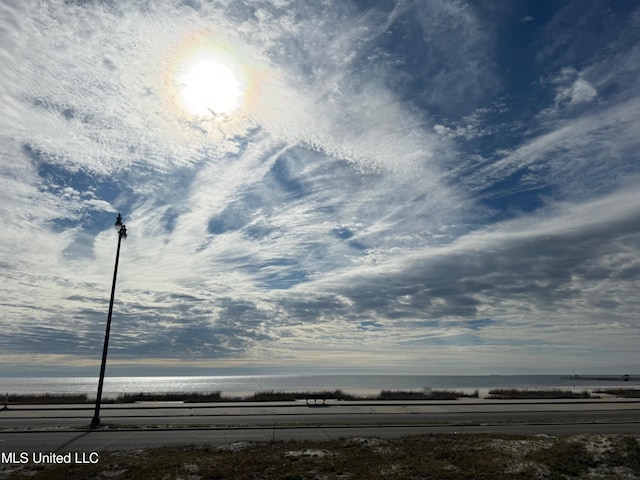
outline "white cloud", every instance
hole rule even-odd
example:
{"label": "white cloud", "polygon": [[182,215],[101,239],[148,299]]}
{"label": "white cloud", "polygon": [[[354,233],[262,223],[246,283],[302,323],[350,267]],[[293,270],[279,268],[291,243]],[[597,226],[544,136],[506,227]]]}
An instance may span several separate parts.
{"label": "white cloud", "polygon": [[579,103],[588,102],[592,101],[597,95],[596,89],[587,81],[583,79],[579,78],[574,83],[571,88],[570,95],[570,104],[574,105]]}
{"label": "white cloud", "polygon": [[[446,368],[479,355],[496,369],[518,344],[526,347],[526,360],[537,358],[542,344],[554,362],[561,347],[577,353],[579,340],[595,346],[595,335],[578,331],[580,326],[595,327],[609,307],[607,346],[626,330],[633,340],[633,308],[637,195],[619,189],[637,184],[637,173],[627,160],[637,149],[638,102],[635,96],[606,97],[615,77],[606,77],[598,67],[554,67],[555,116],[535,117],[543,126],[523,133],[523,140],[491,150],[495,137],[521,126],[506,119],[520,107],[490,96],[504,85],[493,54],[498,32],[475,7],[458,2],[400,2],[361,9],[353,3],[279,2],[26,2],[0,8],[0,60],[16,67],[0,71],[3,104],[0,119],[0,208],[5,228],[0,244],[3,350],[23,363],[25,352],[52,356],[65,364],[83,364],[98,356],[117,238],[111,226],[117,210],[123,213],[130,237],[122,244],[113,344],[113,362],[204,365],[211,359],[229,365],[301,363],[321,357],[330,365],[419,367],[437,361]],[[193,118],[176,102],[174,73],[184,55],[202,46],[221,50],[247,76],[248,98],[241,109],[223,118]],[[528,182],[560,190],[540,210],[497,224],[482,200],[512,176],[522,174]],[[552,338],[565,326],[576,338],[556,343]],[[572,242],[585,248],[575,254]]]}
{"label": "white cloud", "polygon": [[[639,221],[638,194],[635,188],[585,204],[564,204],[555,212],[515,220],[461,237],[450,246],[426,247],[402,254],[387,257],[376,263],[347,268],[296,288],[292,294],[318,299],[312,314],[316,321],[323,319],[330,330],[338,321],[353,325],[358,323],[347,319],[376,321],[383,325],[380,335],[368,338],[383,349],[392,348],[393,342],[412,341],[421,346],[432,345],[436,338],[469,334],[475,347],[492,344],[499,351],[513,344],[521,345],[520,355],[532,359],[541,345],[579,351],[587,344],[618,345],[618,352],[629,361],[639,332],[638,326],[624,325],[639,305],[633,292],[638,288],[639,262],[637,244]],[[337,320],[325,316],[323,305],[332,294],[348,298],[339,301],[343,306]],[[494,322],[479,322],[477,330],[466,330],[465,321],[490,318]],[[475,348],[469,348],[468,354],[460,354],[460,362],[469,361]],[[306,333],[312,336],[308,343],[322,342],[311,332]],[[428,328],[417,328],[419,323],[431,323]],[[342,334],[337,329],[334,338],[340,338]],[[394,332],[391,340],[386,332]],[[419,319],[412,325],[411,318]],[[541,363],[544,368],[552,364]]]}
{"label": "white cloud", "polygon": [[636,126],[639,120],[638,109],[640,103],[636,98],[623,103],[558,124],[550,131],[533,138],[507,154],[499,160],[478,171],[472,178],[471,188],[481,188],[528,169],[537,175],[538,181],[562,186],[563,194],[567,196],[584,196],[588,191],[592,194],[615,185],[621,186],[631,179],[627,159],[627,155],[637,146]]}
{"label": "white cloud", "polygon": [[569,87],[560,87],[557,92],[555,99],[556,105],[565,104],[565,103],[571,106],[592,101],[597,95],[597,91],[589,82],[582,78],[577,78]]}

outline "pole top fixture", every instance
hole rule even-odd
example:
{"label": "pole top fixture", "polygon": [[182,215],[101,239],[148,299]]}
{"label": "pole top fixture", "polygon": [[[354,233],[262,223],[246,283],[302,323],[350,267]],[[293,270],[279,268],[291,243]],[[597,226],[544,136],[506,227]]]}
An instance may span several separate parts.
{"label": "pole top fixture", "polygon": [[122,217],[120,213],[119,212],[115,223],[114,226],[118,233],[121,238],[126,238],[127,236],[126,231],[126,227],[122,222]]}

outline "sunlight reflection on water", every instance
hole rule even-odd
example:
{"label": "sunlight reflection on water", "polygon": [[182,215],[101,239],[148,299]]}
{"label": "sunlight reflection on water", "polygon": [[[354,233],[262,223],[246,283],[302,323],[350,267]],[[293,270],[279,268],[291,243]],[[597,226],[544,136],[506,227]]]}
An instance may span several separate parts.
{"label": "sunlight reflection on water", "polygon": [[[619,386],[634,387],[639,382],[574,380],[563,380],[560,375],[452,376],[398,375],[327,375],[307,376],[260,375],[256,376],[164,376],[142,377],[105,377],[104,394],[110,396],[127,393],[210,392],[218,391],[227,396],[244,396],[260,391],[330,391],[339,389],[351,394],[360,395],[379,393],[382,389],[395,390],[448,389],[472,393],[477,388],[483,395],[491,388],[516,388],[523,389],[558,388],[582,391],[601,387],[608,388]],[[50,378],[0,378],[0,393],[34,394],[51,393],[59,394],[68,393],[76,393],[94,395],[97,388],[97,377],[52,377]]]}

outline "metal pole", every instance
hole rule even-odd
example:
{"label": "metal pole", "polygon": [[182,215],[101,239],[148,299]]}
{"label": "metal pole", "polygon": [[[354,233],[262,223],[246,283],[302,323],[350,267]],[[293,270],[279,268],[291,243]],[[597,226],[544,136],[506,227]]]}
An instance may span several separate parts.
{"label": "metal pole", "polygon": [[90,425],[91,428],[97,428],[100,424],[100,413],[101,401],[104,379],[106,363],[110,330],[114,300],[120,249],[123,234],[126,235],[122,226],[118,234],[118,241],[112,285],[110,301],[108,312],[107,322],[103,350],[99,381],[94,416]]}

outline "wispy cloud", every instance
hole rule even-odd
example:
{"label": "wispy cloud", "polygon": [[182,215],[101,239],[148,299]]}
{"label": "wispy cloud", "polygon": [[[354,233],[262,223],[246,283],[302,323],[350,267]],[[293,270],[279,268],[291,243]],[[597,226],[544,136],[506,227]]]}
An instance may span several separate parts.
{"label": "wispy cloud", "polygon": [[[0,52],[3,105],[0,120],[0,210],[5,228],[0,240],[3,353],[0,360],[14,369],[42,364],[82,366],[98,361],[117,239],[111,225],[121,211],[130,233],[122,248],[110,358],[120,365],[258,366],[317,365],[318,358],[326,368],[383,366],[395,371],[467,372],[472,359],[478,372],[524,369],[534,360],[541,370],[598,366],[589,359],[617,344],[618,358],[604,357],[613,369],[632,361],[637,342],[638,234],[638,63],[637,11],[632,8],[576,11],[570,6],[548,15],[516,6],[481,7],[465,2],[398,2],[319,4],[313,2],[167,1],[157,2],[5,2],[0,8]],[[188,55],[204,50],[230,62],[247,92],[237,111],[209,117],[190,114],[179,101],[177,73]],[[505,44],[517,41],[509,26],[527,29],[521,57]],[[590,35],[584,26],[616,25],[580,45]],[[582,27],[561,31],[574,14]]]}

